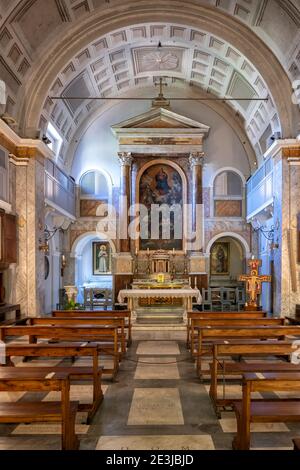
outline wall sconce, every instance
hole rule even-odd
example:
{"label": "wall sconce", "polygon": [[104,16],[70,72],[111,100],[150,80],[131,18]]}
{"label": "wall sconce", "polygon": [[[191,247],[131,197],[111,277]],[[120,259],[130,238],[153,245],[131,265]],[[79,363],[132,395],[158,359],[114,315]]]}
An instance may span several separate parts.
{"label": "wall sconce", "polygon": [[279,244],[274,242],[275,234],[275,230],[276,232],[279,228],[280,224],[279,225],[279,220],[276,221],[276,226],[272,225],[269,230],[263,227],[256,218],[252,222],[252,226],[255,232],[261,233],[264,237],[266,239],[271,242],[269,246],[271,250],[278,249],[280,245]]}
{"label": "wall sconce", "polygon": [[39,250],[43,252],[47,255],[49,254],[49,242],[59,230],[64,231],[62,227],[54,227],[54,229],[53,230],[49,230],[47,226],[45,226],[44,231],[44,239],[39,238]]}
{"label": "wall sconce", "polygon": [[61,255],[61,277],[65,276],[64,275],[64,271],[67,265],[67,263],[65,255]]}

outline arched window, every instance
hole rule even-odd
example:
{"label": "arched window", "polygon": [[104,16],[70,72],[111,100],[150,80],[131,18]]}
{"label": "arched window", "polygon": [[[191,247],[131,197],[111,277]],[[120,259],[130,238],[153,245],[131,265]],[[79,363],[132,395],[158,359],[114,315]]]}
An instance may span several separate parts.
{"label": "arched window", "polygon": [[214,203],[214,217],[242,217],[243,211],[243,199],[244,191],[243,182],[240,176],[233,171],[224,171],[217,175],[214,181],[213,193]]}
{"label": "arched window", "polygon": [[99,199],[108,202],[109,198],[109,189],[106,177],[101,172],[97,171],[89,171],[82,176],[80,183],[80,189],[81,199]]}

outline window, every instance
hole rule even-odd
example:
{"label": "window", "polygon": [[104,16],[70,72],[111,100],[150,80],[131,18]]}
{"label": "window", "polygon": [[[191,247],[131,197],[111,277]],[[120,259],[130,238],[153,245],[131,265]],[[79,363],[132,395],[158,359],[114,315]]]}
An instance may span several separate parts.
{"label": "window", "polygon": [[53,125],[49,122],[47,130],[46,135],[50,142],[46,145],[52,150],[56,157],[57,158],[58,158],[61,148],[63,141],[62,137],[60,135]]}
{"label": "window", "polygon": [[243,209],[243,195],[244,191],[242,179],[238,174],[232,171],[224,171],[217,175],[214,181],[213,195],[214,199],[214,213],[215,217],[242,217]]}
{"label": "window", "polygon": [[101,173],[97,171],[90,171],[84,175],[81,179],[80,187],[81,191],[81,199],[99,199],[107,201],[109,200],[109,190],[107,181],[105,176]]}
{"label": "window", "polygon": [[0,147],[0,200],[7,202],[9,202],[9,163],[8,154],[4,149]]}

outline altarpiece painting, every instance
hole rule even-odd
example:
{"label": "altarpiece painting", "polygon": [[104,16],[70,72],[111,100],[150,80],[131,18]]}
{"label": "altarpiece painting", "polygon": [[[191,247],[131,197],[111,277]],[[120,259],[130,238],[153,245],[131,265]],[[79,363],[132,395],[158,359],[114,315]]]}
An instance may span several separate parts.
{"label": "altarpiece painting", "polygon": [[[140,180],[139,189],[139,202],[147,208],[148,212],[148,238],[140,238],[140,250],[156,250],[160,249],[167,250],[172,250],[174,249],[179,251],[183,249],[183,222],[182,218],[183,208],[183,185],[181,176],[176,169],[169,165],[165,164],[155,164],[145,170]],[[159,239],[151,239],[151,209],[154,205],[160,206],[165,205],[169,208],[176,206],[181,210],[172,212],[171,211],[169,221],[160,214],[159,221]],[[163,238],[163,224],[169,224],[170,228],[170,238]]]}

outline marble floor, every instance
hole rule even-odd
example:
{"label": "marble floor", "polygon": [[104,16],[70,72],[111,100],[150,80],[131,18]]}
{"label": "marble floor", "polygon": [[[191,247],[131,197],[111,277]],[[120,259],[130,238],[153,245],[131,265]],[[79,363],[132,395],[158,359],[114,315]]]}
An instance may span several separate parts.
{"label": "marble floor", "polygon": [[[215,415],[208,394],[208,384],[199,382],[196,376],[195,367],[185,347],[184,332],[176,334],[176,339],[170,339],[170,332],[148,331],[147,334],[135,332],[133,344],[121,366],[117,379],[113,384],[108,378],[103,381],[104,400],[91,425],[85,425],[85,414],[80,412],[77,416],[76,430],[80,438],[80,448],[85,450],[230,450],[236,427],[235,417],[232,412],[222,413],[222,419],[218,420]],[[32,425],[0,425],[0,450],[55,450],[60,448],[59,424],[34,424]],[[272,424],[255,424],[252,429],[251,440],[252,449],[269,450],[292,449],[292,438],[300,435],[300,426],[295,424],[276,423]],[[46,394],[15,394],[0,393],[0,401],[35,400],[39,398],[46,401],[57,400],[57,394],[53,392]],[[91,385],[72,385],[72,399],[79,399],[84,403],[89,402],[91,394]],[[240,397],[241,388],[236,384],[226,386],[227,396]],[[34,360],[36,366],[45,365],[45,361]],[[80,365],[88,363],[88,359],[82,359]]]}

